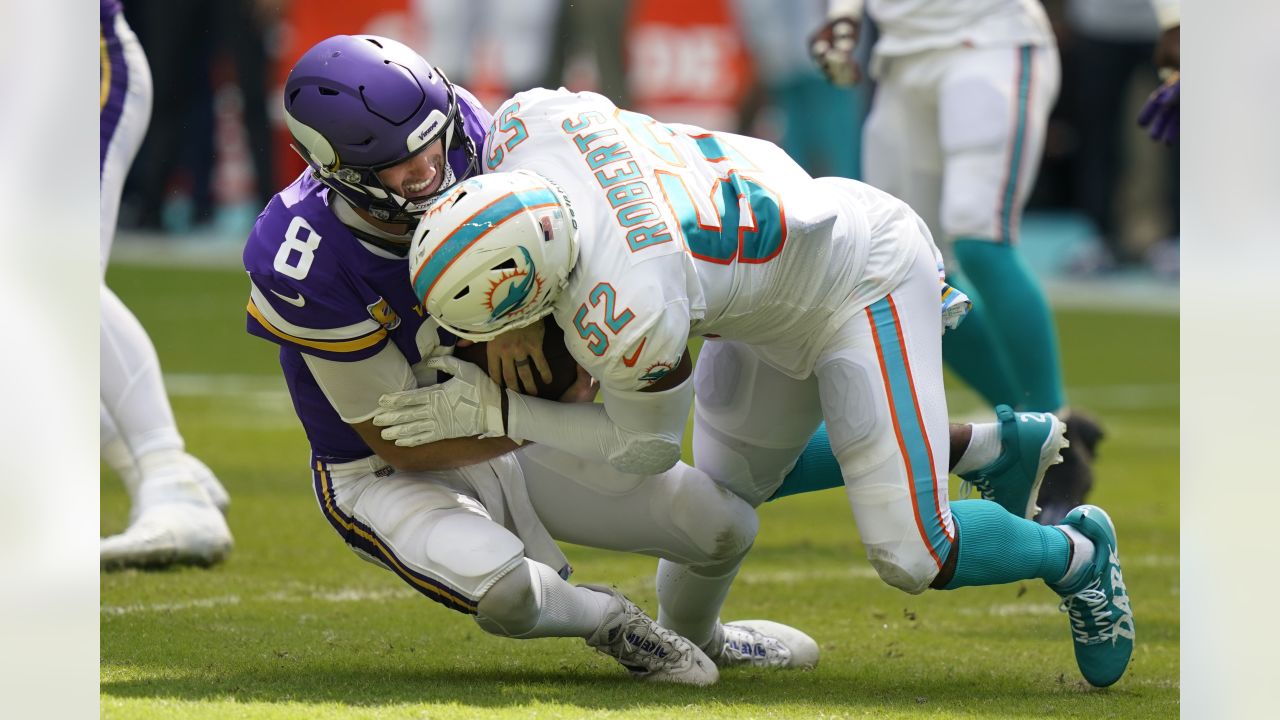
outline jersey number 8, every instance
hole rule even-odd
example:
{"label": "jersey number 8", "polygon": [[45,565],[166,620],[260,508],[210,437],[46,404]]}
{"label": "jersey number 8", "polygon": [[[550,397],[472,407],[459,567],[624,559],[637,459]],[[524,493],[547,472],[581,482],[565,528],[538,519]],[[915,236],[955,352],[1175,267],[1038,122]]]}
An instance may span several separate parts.
{"label": "jersey number 8", "polygon": [[[307,275],[314,260],[314,253],[322,238],[301,216],[295,216],[285,232],[285,238],[274,259],[273,268],[281,274],[296,280],[303,280]],[[296,262],[290,263],[296,256]]]}

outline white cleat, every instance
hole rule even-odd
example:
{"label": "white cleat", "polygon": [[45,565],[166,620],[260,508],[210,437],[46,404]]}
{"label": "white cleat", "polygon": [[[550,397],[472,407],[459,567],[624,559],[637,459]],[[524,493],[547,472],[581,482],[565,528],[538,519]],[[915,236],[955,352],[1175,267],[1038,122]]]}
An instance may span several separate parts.
{"label": "white cleat", "polygon": [[588,645],[618,660],[634,677],[655,682],[668,682],[705,686],[715,683],[719,676],[716,666],[702,650],[680,635],[659,625],[632,602],[616,590],[602,586],[584,585],[583,587],[612,596],[611,605],[602,624],[587,640]]}
{"label": "white cleat", "polygon": [[221,512],[212,505],[197,505],[177,503],[152,506],[142,511],[137,519],[123,533],[100,539],[100,566],[104,569],[115,569],[127,567],[162,567],[175,564],[212,565],[226,558],[233,546],[231,533]]}
{"label": "white cleat", "polygon": [[231,533],[222,512],[217,508],[201,484],[189,473],[178,472],[149,478],[139,489],[135,506],[137,513],[125,532],[100,540],[100,567],[107,570],[128,567],[160,567],[177,564],[211,565],[225,559],[233,545]]}
{"label": "white cleat", "polygon": [[786,625],[766,620],[745,620],[721,625],[711,643],[712,649],[719,648],[719,652],[708,653],[719,667],[746,666],[774,668],[791,668],[810,669],[816,666],[819,658],[819,646],[811,637],[801,631]]}

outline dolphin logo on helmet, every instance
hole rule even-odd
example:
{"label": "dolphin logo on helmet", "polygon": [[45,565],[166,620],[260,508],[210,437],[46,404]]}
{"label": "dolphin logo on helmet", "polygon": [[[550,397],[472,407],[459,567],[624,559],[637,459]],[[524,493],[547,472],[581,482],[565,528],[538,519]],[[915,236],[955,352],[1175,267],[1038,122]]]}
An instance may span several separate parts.
{"label": "dolphin logo on helmet", "polygon": [[[440,197],[415,229],[410,254],[410,279],[419,300],[442,327],[463,338],[484,342],[508,329],[527,326],[549,315],[578,258],[577,232],[566,198],[554,184],[534,172],[522,171],[485,174],[465,180]],[[494,293],[506,293],[495,302]]]}

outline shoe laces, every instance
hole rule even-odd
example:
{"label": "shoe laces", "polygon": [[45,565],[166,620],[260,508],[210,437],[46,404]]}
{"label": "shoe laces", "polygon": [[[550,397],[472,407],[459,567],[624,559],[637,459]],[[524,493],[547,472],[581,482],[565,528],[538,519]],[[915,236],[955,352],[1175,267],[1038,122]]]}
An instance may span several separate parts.
{"label": "shoe laces", "polygon": [[712,658],[719,664],[735,665],[744,664],[763,667],[782,667],[790,664],[791,650],[778,639],[745,627],[729,625],[722,625],[723,640],[718,643],[719,654]]}
{"label": "shoe laces", "polygon": [[959,493],[961,497],[968,497],[976,488],[979,493],[980,497],[985,500],[994,501],[995,494],[988,477],[984,475],[974,478],[973,480],[963,479],[959,489]]}
{"label": "shoe laces", "polygon": [[680,665],[686,654],[680,646],[679,637],[659,626],[634,604],[624,601],[622,611],[623,617],[616,628],[611,629],[601,643],[594,645],[597,649],[613,657],[634,673],[646,673]]}
{"label": "shoe laces", "polygon": [[1091,644],[1109,640],[1113,634],[1115,621],[1110,610],[1108,593],[1101,588],[1101,578],[1095,580],[1079,592],[1064,597],[1058,609],[1068,613],[1075,640],[1083,644]]}

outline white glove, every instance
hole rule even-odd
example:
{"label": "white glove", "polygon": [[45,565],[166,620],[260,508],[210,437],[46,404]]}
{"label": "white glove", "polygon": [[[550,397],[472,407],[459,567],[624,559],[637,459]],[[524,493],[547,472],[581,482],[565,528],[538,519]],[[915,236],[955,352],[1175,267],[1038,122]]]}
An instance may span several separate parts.
{"label": "white glove", "polygon": [[425,366],[454,376],[446,382],[416,389],[383,395],[378,402],[382,409],[373,418],[374,425],[385,428],[381,433],[382,439],[395,441],[397,446],[410,447],[447,439],[463,437],[502,437],[506,434],[502,418],[502,391],[479,366],[449,356],[428,358]]}

